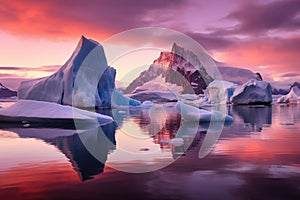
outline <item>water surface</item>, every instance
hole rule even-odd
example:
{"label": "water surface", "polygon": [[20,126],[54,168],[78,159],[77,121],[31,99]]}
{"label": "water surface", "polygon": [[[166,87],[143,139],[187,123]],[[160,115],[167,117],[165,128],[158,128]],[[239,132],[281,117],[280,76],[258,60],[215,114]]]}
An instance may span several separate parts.
{"label": "water surface", "polygon": [[[209,126],[205,125],[195,128],[193,124],[184,124],[179,114],[167,106],[149,110],[127,110],[121,109],[104,111],[113,115],[116,122],[100,127],[91,127],[81,130],[45,127],[27,128],[14,127],[1,124],[0,135],[0,195],[2,199],[114,199],[118,198],[147,199],[300,199],[300,150],[299,146],[300,136],[300,106],[294,105],[285,106],[274,105],[270,107],[258,106],[240,106],[230,107],[224,111],[233,116],[235,120],[233,124],[225,125],[219,134],[207,130]],[[177,137],[183,138],[184,144],[176,147],[165,142]],[[0,102],[0,106],[6,107],[14,103]],[[147,173],[127,173],[129,172],[140,172],[146,169]],[[85,145],[90,144],[91,148]]]}

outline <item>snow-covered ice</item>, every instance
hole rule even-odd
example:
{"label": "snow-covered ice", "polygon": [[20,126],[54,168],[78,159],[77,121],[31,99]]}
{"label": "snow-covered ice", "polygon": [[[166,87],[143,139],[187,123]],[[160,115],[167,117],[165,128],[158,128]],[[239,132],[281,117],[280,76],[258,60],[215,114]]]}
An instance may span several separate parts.
{"label": "snow-covered ice", "polygon": [[236,87],[235,91],[230,100],[232,104],[270,104],[272,101],[272,88],[270,84],[266,82],[257,80],[258,79],[250,79],[248,82],[240,86]]}
{"label": "snow-covered ice", "polygon": [[0,110],[1,120],[18,122],[23,121],[36,121],[59,120],[73,120],[97,122],[98,125],[102,125],[113,122],[113,119],[109,116],[108,116],[93,112],[76,108],[70,106],[62,105],[55,103],[39,101],[29,100],[19,100],[18,102],[11,106],[5,109]]}
{"label": "snow-covered ice", "polygon": [[300,90],[297,86],[293,86],[295,87],[292,87],[288,94],[280,97],[277,99],[277,103],[298,103],[296,102],[300,101]]}
{"label": "snow-covered ice", "polygon": [[153,80],[153,81],[146,83],[143,85],[138,87],[134,90],[130,96],[132,98],[138,100],[142,102],[146,101],[150,101],[158,103],[159,102],[173,102],[178,100],[178,97],[175,95],[178,94],[178,88],[173,87],[169,88],[169,85],[163,83],[157,82]]}
{"label": "snow-covered ice", "polygon": [[165,91],[144,91],[140,92],[130,95],[131,98],[134,99],[138,100],[142,102],[146,101],[161,102],[173,102],[178,100],[177,96],[174,93]]}

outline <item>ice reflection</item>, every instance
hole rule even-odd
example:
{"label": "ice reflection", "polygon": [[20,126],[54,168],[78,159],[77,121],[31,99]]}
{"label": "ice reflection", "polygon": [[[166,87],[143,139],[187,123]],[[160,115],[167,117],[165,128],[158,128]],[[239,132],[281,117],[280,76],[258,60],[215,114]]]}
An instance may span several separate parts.
{"label": "ice reflection", "polygon": [[[69,129],[47,128],[8,128],[7,130],[18,134],[22,138],[35,138],[43,140],[47,143],[55,146],[68,158],[72,165],[75,170],[82,181],[93,178],[97,174],[103,173],[104,165],[107,159],[107,155],[112,152],[115,148],[116,141],[115,140],[115,132],[117,127],[115,123],[111,123],[103,126],[94,127],[90,127],[90,129],[79,130]],[[91,146],[96,146],[98,150],[96,155],[90,153],[88,149]],[[82,138],[84,138],[88,142],[83,142]]]}
{"label": "ice reflection", "polygon": [[278,106],[274,108],[274,112],[278,112],[278,120],[281,126],[282,125],[294,125],[295,123],[300,121],[299,106],[296,104],[291,104],[287,105],[283,104],[283,105]]}
{"label": "ice reflection", "polygon": [[[141,140],[137,141],[141,147],[141,149],[146,149],[149,151],[158,151],[147,147],[146,146],[150,144],[145,141],[147,139],[152,137],[155,144],[159,144],[161,149],[166,150],[171,150],[173,159],[177,159],[187,151],[192,144],[199,143],[199,138],[203,139],[202,147],[199,152],[199,158],[203,158],[209,154],[218,140],[224,126],[230,126],[232,122],[223,123],[221,122],[205,123],[191,122],[182,120],[180,115],[172,104],[166,104],[162,105],[158,105],[154,108],[148,109],[143,108],[131,110],[113,109],[113,115],[118,124],[122,124],[120,128],[122,132],[131,137],[139,139],[144,139],[145,143]],[[128,150],[132,148],[134,141],[130,139],[130,147],[127,148],[123,146],[122,147]],[[159,156],[164,157],[163,153]],[[201,135],[203,136],[196,136]]]}
{"label": "ice reflection", "polygon": [[250,127],[249,127],[251,132],[261,132],[264,126],[267,125],[271,125],[272,123],[272,107],[270,106],[232,106],[230,111],[234,116],[236,118],[240,118],[246,125],[250,125]]}
{"label": "ice reflection", "polygon": [[[8,130],[15,132],[21,137],[37,138],[57,147],[70,161],[81,179],[82,180],[93,178],[94,176],[103,172],[104,165],[107,161],[125,164],[132,168],[132,162],[138,162],[147,165],[151,163],[159,162],[163,163],[171,159],[175,160],[177,159],[195,146],[199,146],[198,158],[204,158],[211,152],[221,137],[223,127],[229,126],[232,124],[214,123],[206,123],[200,124],[193,122],[187,122],[181,119],[180,115],[171,105],[160,105],[154,109],[126,109],[100,110],[101,113],[113,116],[116,122],[100,127],[88,127],[82,130],[74,130],[67,127],[65,129],[51,128],[8,128]],[[242,129],[238,124],[244,124],[247,131],[252,132],[262,131],[263,127],[272,123],[272,107],[235,106],[228,109],[228,113],[233,115],[235,120],[232,131],[236,125],[239,127],[238,134]],[[273,109],[273,112],[282,112],[291,114],[293,121],[300,120],[298,115],[291,107],[281,108]],[[175,146],[171,141],[178,138],[183,143]],[[121,154],[119,150],[127,150],[132,156]],[[119,139],[116,145],[116,136]],[[154,152],[153,157],[149,154]],[[236,135],[233,137],[240,137],[240,135]],[[282,109],[289,109],[287,111]]]}

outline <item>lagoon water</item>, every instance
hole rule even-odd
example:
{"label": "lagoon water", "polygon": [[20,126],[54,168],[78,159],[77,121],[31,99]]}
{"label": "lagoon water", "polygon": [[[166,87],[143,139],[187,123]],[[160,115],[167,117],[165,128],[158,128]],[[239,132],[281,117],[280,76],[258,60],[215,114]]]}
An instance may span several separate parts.
{"label": "lagoon water", "polygon": [[[228,107],[225,111],[234,117],[235,121],[231,124],[210,126],[209,124],[199,126],[194,124],[183,123],[179,114],[167,106],[162,106],[149,110],[129,110],[123,109],[102,111],[113,116],[116,122],[100,127],[88,127],[76,130],[69,127],[26,127],[4,124],[0,124],[0,199],[118,199],[122,198],[131,199],[300,199],[300,105],[274,105],[270,107],[260,106],[240,106]],[[180,137],[183,144],[169,143],[172,138]],[[4,108],[13,104],[13,102],[0,102],[0,106]]]}

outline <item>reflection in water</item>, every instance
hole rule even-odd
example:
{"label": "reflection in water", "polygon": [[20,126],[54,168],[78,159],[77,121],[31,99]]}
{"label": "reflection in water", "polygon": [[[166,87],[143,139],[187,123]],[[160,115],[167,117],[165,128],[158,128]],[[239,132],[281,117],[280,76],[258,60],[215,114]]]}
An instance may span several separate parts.
{"label": "reflection in water", "polygon": [[94,144],[101,150],[99,154],[95,155],[92,155],[87,148],[89,144],[83,142],[80,136],[77,134],[71,136],[67,136],[57,137],[53,139],[46,141],[51,144],[57,146],[61,152],[65,154],[72,164],[74,168],[77,172],[82,181],[93,178],[97,174],[103,173],[104,165],[107,159],[107,155],[115,149],[115,143],[116,145],[115,137],[116,123],[111,123],[97,128],[97,132],[95,137],[95,131],[88,130],[80,134],[88,135],[88,137],[97,138],[92,140]]}
{"label": "reflection in water", "polygon": [[234,116],[238,116],[242,119],[245,124],[250,124],[251,126],[251,132],[258,132],[262,131],[263,126],[266,125],[271,125],[272,121],[272,107],[270,106],[232,106],[231,108],[231,112],[232,112]]}
{"label": "reflection in water", "polygon": [[279,113],[278,117],[279,115],[280,124],[283,125],[293,125],[298,122],[300,121],[299,105],[297,104],[286,104],[288,105],[283,104],[279,106],[274,108],[274,112],[278,112]]}
{"label": "reflection in water", "polygon": [[[199,138],[204,139],[203,147],[199,150],[199,158],[203,158],[209,154],[218,140],[221,134],[221,132],[224,126],[230,126],[232,122],[226,122],[225,124],[221,122],[202,123],[186,121],[182,120],[179,112],[175,109],[174,104],[168,104],[150,108],[152,109],[137,109],[125,111],[123,110],[114,110],[113,115],[115,119],[122,119],[126,125],[133,122],[141,129],[134,129],[133,126],[124,126],[120,128],[131,136],[133,131],[137,135],[145,134],[152,137],[155,144],[159,144],[161,149],[171,150],[173,159],[177,159],[187,151],[191,145],[199,144]],[[183,145],[170,145],[167,141],[177,138],[181,139]],[[203,135],[199,137],[195,135]],[[207,132],[208,133],[204,138],[204,136]],[[136,133],[140,131],[140,134]]]}
{"label": "reflection in water", "polygon": [[[156,113],[145,110],[125,110],[119,109],[112,112],[117,123],[102,127],[103,133],[96,127],[83,130],[48,128],[6,128],[12,132],[17,133],[22,139],[15,134],[7,132],[0,133],[1,139],[4,137],[0,146],[1,152],[5,152],[7,147],[19,146],[8,152],[19,151],[18,157],[12,153],[6,157],[0,154],[0,158],[19,159],[23,155],[37,157],[37,153],[30,152],[29,145],[22,145],[22,140],[27,140],[27,144],[33,144],[32,139],[23,138],[38,138],[52,145],[47,145],[40,141],[48,151],[43,151],[38,145],[32,150],[41,149],[38,153],[43,158],[37,158],[27,168],[23,163],[12,166],[11,162],[0,171],[0,195],[4,199],[11,198],[18,199],[94,199],[104,196],[108,199],[118,199],[125,197],[137,199],[197,199],[201,198],[210,199],[299,199],[300,173],[300,151],[299,146],[300,134],[300,107],[296,105],[284,106],[273,105],[272,107],[255,108],[246,106],[229,108],[229,112],[234,116],[235,120],[233,124],[224,128],[220,137],[208,132],[209,124],[203,124],[199,125],[182,121],[179,114],[168,109],[165,113],[160,110]],[[110,168],[110,157],[118,151],[118,145],[128,142],[121,140],[121,129],[133,132],[131,136],[138,136],[137,132],[143,133],[143,139],[159,149],[158,154],[167,150],[169,158],[174,160],[184,153],[184,155],[165,168],[153,172],[137,174],[124,173]],[[204,145],[204,141],[219,138],[212,151],[203,159],[199,159],[199,153]],[[99,147],[99,151],[94,157],[83,144],[87,141],[91,141],[90,145]],[[182,138],[184,142],[181,146],[171,145],[161,141]],[[141,153],[137,145],[136,157],[140,155],[147,157],[148,150]],[[132,168],[139,163],[128,160],[123,160]],[[73,169],[77,172],[82,180],[92,179],[84,183],[78,181]],[[51,162],[53,157],[41,160],[54,150],[53,156],[57,159]],[[213,143],[209,142],[205,149],[211,149]],[[104,163],[106,164],[105,172],[100,176],[94,176],[103,172]],[[222,126],[216,124],[212,126],[217,130]],[[58,155],[63,162],[57,163]],[[57,153],[54,145],[63,154]],[[66,160],[64,155],[69,159],[73,167]],[[127,143],[128,146],[134,146],[134,143]],[[145,145],[141,139],[139,145]],[[151,122],[160,123],[153,126]],[[101,158],[104,162],[100,162],[97,158]],[[10,145],[4,145],[9,141]],[[153,164],[151,160],[148,164]],[[43,164],[36,167],[39,163]]]}
{"label": "reflection in water", "polygon": [[[117,127],[114,122],[100,127],[90,127],[90,129],[84,130],[62,129],[52,128],[11,128],[7,130],[17,133],[19,137],[28,138],[28,137],[41,139],[48,143],[57,147],[69,160],[71,162],[74,169],[82,181],[93,178],[97,174],[103,173],[104,165],[107,159],[107,155],[115,149],[116,142],[115,139],[115,132]],[[83,135],[87,138],[91,138],[92,143],[94,143],[90,145],[97,145],[101,151],[97,156],[97,158],[89,152],[88,147],[86,142],[84,145],[80,135]]]}
{"label": "reflection in water", "polygon": [[[18,133],[22,137],[32,137],[41,139],[50,144],[55,146],[69,159],[82,181],[93,178],[94,176],[103,172],[105,162],[107,161],[109,153],[116,149],[116,142],[115,135],[117,129],[125,130],[124,133],[134,137],[143,135],[142,139],[152,139],[153,143],[158,145],[165,152],[170,152],[173,160],[177,159],[187,151],[200,144],[199,154],[198,157],[203,158],[210,153],[219,139],[223,127],[232,124],[214,123],[208,123],[200,124],[193,122],[182,121],[180,114],[171,106],[166,105],[150,109],[139,108],[141,109],[108,109],[98,110],[103,114],[110,115],[114,118],[116,122],[100,127],[90,127],[84,130],[60,129],[53,129],[49,128],[45,129],[23,129],[17,128],[10,130]],[[232,108],[231,112],[235,115],[243,119],[243,123],[250,123],[255,130],[261,130],[263,124],[271,124],[272,111],[270,107],[239,107],[237,106]],[[170,141],[175,138],[183,139],[182,145],[176,145],[170,144],[165,141]],[[139,149],[143,149],[150,150],[142,140],[138,140]],[[163,153],[155,154],[153,159],[161,158],[165,158],[166,154]],[[131,162],[125,158],[121,162]],[[136,152],[142,156],[144,152]],[[138,126],[135,129],[134,124]],[[123,140],[118,142],[124,143]]]}

